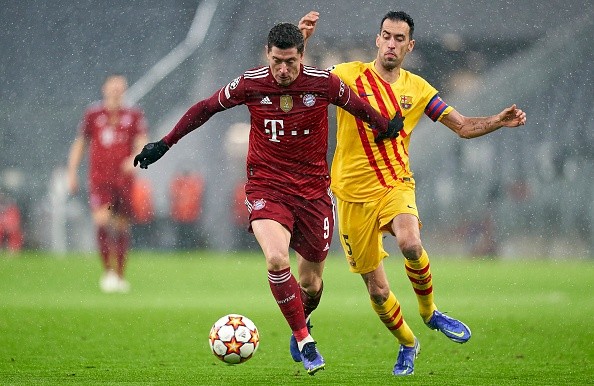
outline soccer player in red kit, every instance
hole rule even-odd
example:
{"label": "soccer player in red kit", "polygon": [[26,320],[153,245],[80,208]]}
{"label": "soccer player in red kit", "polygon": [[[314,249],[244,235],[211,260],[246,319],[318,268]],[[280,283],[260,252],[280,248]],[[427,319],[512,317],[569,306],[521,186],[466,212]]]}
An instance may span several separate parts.
{"label": "soccer player in red kit", "polygon": [[[339,78],[327,72],[302,64],[304,43],[301,33],[295,24],[283,23],[273,27],[268,35],[267,56],[269,65],[247,71],[206,99],[199,102],[190,108],[168,135],[158,142],[147,144],[134,160],[134,164],[144,168],[161,158],[167,150],[185,135],[200,126],[216,113],[242,104],[247,106],[251,117],[251,123],[247,161],[246,201],[249,212],[250,227],[263,251],[266,259],[270,289],[291,329],[299,351],[299,359],[311,376],[326,364],[317,349],[305,320],[319,303],[322,292],[322,273],[333,233],[334,219],[334,203],[329,187],[330,180],[326,156],[328,148],[328,105],[333,103],[372,125],[376,141],[396,137],[402,126],[402,118],[396,117],[391,121],[382,116],[346,87]],[[297,253],[299,283],[290,271],[289,247]]]}
{"label": "soccer player in red kit", "polygon": [[123,278],[130,238],[132,209],[131,194],[134,177],[134,169],[132,165],[132,158],[147,140],[147,125],[142,111],[138,108],[124,106],[123,100],[127,85],[127,79],[118,73],[107,77],[102,87],[103,100],[87,108],[78,129],[78,134],[71,147],[68,162],[68,181],[70,193],[74,193],[79,190],[78,169],[88,146],[89,149],[89,172],[88,179],[92,216],[96,229],[97,242],[104,269],[100,284],[103,292],[129,292],[129,283]]}

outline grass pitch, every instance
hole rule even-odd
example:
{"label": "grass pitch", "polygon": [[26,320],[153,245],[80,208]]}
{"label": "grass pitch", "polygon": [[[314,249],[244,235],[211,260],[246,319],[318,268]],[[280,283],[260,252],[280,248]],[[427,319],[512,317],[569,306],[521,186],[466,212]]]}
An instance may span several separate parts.
{"label": "grass pitch", "polygon": [[[594,311],[594,261],[508,261],[466,260],[432,256],[432,268],[437,305],[441,309],[466,322],[473,331],[473,338],[465,345],[452,343],[439,333],[427,329],[418,316],[416,302],[399,257],[388,258],[386,265],[392,288],[401,303],[405,317],[421,343],[421,353],[415,364],[415,376],[395,379],[390,373],[398,352],[395,342],[371,310],[362,279],[350,272],[342,256],[329,256],[325,273],[325,291],[319,308],[313,315],[313,334],[326,361],[326,369],[312,377],[307,375],[301,365],[292,361],[288,352],[289,330],[269,291],[263,257],[259,254],[223,254],[212,252],[194,252],[186,254],[163,254],[136,251],[131,256],[128,275],[133,290],[128,294],[102,294],[98,287],[100,268],[98,257],[93,255],[58,257],[33,251],[18,258],[0,255],[0,385],[114,384],[173,385],[283,385],[291,384],[362,385],[408,384],[413,385],[578,385],[594,383],[594,333],[592,327]],[[244,314],[253,320],[260,330],[261,344],[254,358],[244,364],[232,366],[219,361],[211,354],[207,344],[210,327],[221,316],[231,312]]]}

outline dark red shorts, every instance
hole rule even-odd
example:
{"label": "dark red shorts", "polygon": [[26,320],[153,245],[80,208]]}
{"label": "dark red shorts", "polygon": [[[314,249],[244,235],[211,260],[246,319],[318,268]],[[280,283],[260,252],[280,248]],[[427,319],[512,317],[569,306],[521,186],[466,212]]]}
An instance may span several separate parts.
{"label": "dark red shorts", "polygon": [[92,211],[106,205],[109,205],[111,211],[115,214],[126,217],[131,217],[133,213],[132,209],[131,196],[133,181],[133,179],[126,179],[122,181],[101,183],[97,184],[91,184],[90,189],[90,204]]}
{"label": "dark red shorts", "polygon": [[[328,194],[318,199],[310,200],[291,195],[286,195],[276,191],[253,190],[246,192],[247,200],[246,204],[248,208],[250,222],[257,219],[271,219],[285,226],[291,233],[290,247],[309,261],[318,262],[324,261],[329,251],[334,227],[334,199],[329,188]],[[249,232],[253,231],[250,226]]]}

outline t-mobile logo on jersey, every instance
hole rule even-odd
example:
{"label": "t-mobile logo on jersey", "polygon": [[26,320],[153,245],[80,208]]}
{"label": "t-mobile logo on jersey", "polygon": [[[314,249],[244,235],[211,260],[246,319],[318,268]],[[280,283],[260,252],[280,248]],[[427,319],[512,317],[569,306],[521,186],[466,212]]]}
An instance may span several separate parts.
{"label": "t-mobile logo on jersey", "polygon": [[[271,135],[271,138],[269,138],[269,141],[276,142],[280,142],[279,136],[289,135],[294,136],[298,135],[298,130],[291,130],[285,133],[284,126],[284,120],[275,120],[265,119],[264,123],[265,129],[265,133]],[[304,136],[310,134],[310,130],[303,130],[302,133]]]}

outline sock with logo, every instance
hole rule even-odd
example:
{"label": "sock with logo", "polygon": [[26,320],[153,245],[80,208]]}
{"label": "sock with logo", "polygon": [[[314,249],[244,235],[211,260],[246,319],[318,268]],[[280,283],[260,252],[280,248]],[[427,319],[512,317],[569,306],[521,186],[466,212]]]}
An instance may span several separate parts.
{"label": "sock with logo", "polygon": [[304,311],[301,298],[300,286],[288,267],[278,271],[268,271],[268,280],[271,291],[280,309],[293,332],[293,334],[298,342],[306,338],[309,334],[307,330]]}

